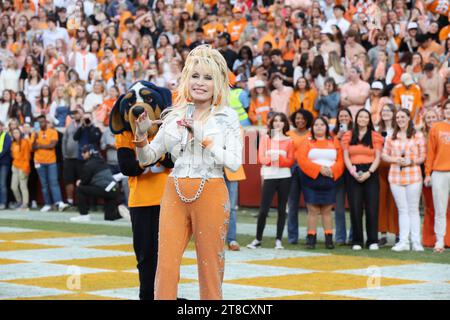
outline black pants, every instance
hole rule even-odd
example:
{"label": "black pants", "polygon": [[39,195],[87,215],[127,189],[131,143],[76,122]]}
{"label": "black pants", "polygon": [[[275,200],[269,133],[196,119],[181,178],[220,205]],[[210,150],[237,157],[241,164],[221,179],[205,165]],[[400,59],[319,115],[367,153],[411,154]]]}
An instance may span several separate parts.
{"label": "black pants", "polygon": [[[352,175],[349,180],[348,190],[348,196],[351,218],[351,223],[353,231],[353,239],[352,244],[364,246],[363,221],[363,215],[365,210],[366,220],[367,246],[374,243],[378,243],[378,221],[379,199],[379,179],[378,170],[367,179],[367,180],[360,184]],[[356,165],[358,171],[367,171],[371,164],[365,164],[363,165]]]}
{"label": "black pants", "polygon": [[89,206],[91,198],[95,199],[102,198],[104,201],[104,210],[105,220],[116,220],[121,218],[117,208],[117,200],[120,194],[116,191],[107,192],[102,188],[94,186],[85,185],[81,185],[76,188],[78,210],[81,215],[85,215],[89,213]]}
{"label": "black pants", "polygon": [[268,179],[264,180],[262,190],[262,195],[260,209],[258,218],[257,223],[257,228],[256,239],[260,241],[262,240],[263,232],[265,227],[266,221],[272,200],[277,191],[278,197],[278,209],[277,230],[276,239],[281,240],[286,219],[286,207],[290,189],[291,182],[291,178],[283,178],[281,179]]}
{"label": "black pants", "polygon": [[142,300],[154,300],[154,285],[157,266],[158,254],[158,240],[159,224],[160,206],[150,206],[146,207],[134,207],[130,208],[130,213],[132,225],[133,237],[133,244],[137,262],[137,267],[139,272],[140,288],[139,298]]}

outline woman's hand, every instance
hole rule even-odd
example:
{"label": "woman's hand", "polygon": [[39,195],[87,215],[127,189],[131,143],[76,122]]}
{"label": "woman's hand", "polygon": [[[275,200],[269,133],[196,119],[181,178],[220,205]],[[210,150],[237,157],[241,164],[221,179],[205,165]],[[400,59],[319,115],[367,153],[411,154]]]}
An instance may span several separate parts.
{"label": "woman's hand", "polygon": [[359,183],[363,183],[364,182],[369,178],[370,178],[371,174],[369,171],[367,171],[362,174],[363,175],[358,176],[357,180]]}
{"label": "woman's hand", "polygon": [[136,120],[135,122],[136,126],[135,135],[135,139],[139,141],[147,137],[147,133],[150,128],[154,125],[161,124],[163,120],[155,120],[153,121],[148,118],[147,113],[145,110]]}

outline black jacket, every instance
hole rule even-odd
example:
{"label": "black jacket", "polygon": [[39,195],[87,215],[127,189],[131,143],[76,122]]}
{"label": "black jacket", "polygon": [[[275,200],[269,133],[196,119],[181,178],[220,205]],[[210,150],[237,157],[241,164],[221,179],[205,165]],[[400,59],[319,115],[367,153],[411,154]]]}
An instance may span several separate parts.
{"label": "black jacket", "polygon": [[111,169],[101,157],[97,155],[93,155],[89,160],[87,160],[83,167],[81,175],[81,185],[87,185],[94,186],[102,188],[106,188],[113,180],[113,177]]}

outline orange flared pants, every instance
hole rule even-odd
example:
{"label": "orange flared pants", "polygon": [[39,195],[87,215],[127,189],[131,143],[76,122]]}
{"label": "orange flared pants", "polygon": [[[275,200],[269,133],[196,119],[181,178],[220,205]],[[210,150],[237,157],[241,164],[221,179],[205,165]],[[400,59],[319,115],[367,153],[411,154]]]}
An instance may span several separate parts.
{"label": "orange flared pants", "polygon": [[[197,258],[200,292],[200,300],[221,300],[225,261],[224,253],[225,241],[228,229],[230,208],[228,194],[225,182],[220,178],[209,179],[206,183],[200,197],[192,203],[187,204],[181,201],[176,191],[173,178],[168,178],[161,204],[159,234],[159,245],[158,260],[155,284],[155,300],[175,300],[177,296],[178,283],[180,278],[180,267],[184,251],[190,239],[194,235]],[[193,198],[198,188],[202,179],[191,178],[178,178],[180,190],[186,198]]]}
{"label": "orange flared pants", "polygon": [[[436,242],[436,237],[434,229],[435,220],[434,222],[435,214],[433,200],[432,191],[432,187],[423,187],[424,203],[425,210],[422,235],[423,237],[423,246],[428,247],[433,247]],[[446,227],[446,233],[444,239],[444,243],[445,247],[450,247],[450,203],[447,207],[447,211],[446,220],[447,218]]]}
{"label": "orange flared pants", "polygon": [[387,162],[381,161],[379,168],[380,193],[379,197],[380,203],[379,207],[378,226],[379,232],[385,233],[388,232],[399,236],[399,232],[398,211],[389,185],[388,177],[390,166]]}

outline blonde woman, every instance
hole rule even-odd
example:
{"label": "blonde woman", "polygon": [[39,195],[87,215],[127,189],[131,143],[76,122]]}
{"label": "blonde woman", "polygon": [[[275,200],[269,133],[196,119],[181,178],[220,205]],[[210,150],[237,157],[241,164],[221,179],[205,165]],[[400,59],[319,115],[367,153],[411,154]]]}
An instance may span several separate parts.
{"label": "blonde woman", "polygon": [[[138,160],[142,166],[151,165],[169,151],[176,159],[173,170],[168,179],[161,204],[161,213],[159,233],[159,252],[155,288],[155,299],[159,300],[176,299],[180,265],[183,253],[190,238],[194,234],[197,253],[201,299],[222,299],[221,289],[224,272],[224,249],[229,219],[230,208],[228,194],[223,175],[224,167],[236,172],[242,163],[242,141],[238,116],[228,105],[229,90],[226,62],[220,52],[207,45],[201,45],[190,52],[185,63],[177,90],[177,98],[173,107],[162,115],[162,124],[155,138],[149,143],[147,139],[147,131],[151,126],[161,122],[150,121],[144,112],[136,121],[136,149]],[[192,111],[191,104],[195,106],[192,117],[187,114]],[[188,132],[188,139],[182,137]]]}
{"label": "blonde woman", "polygon": [[339,56],[336,51],[332,51],[329,53],[328,64],[328,71],[327,69],[328,76],[334,79],[338,87],[345,83],[346,80],[344,72],[344,69]]}

